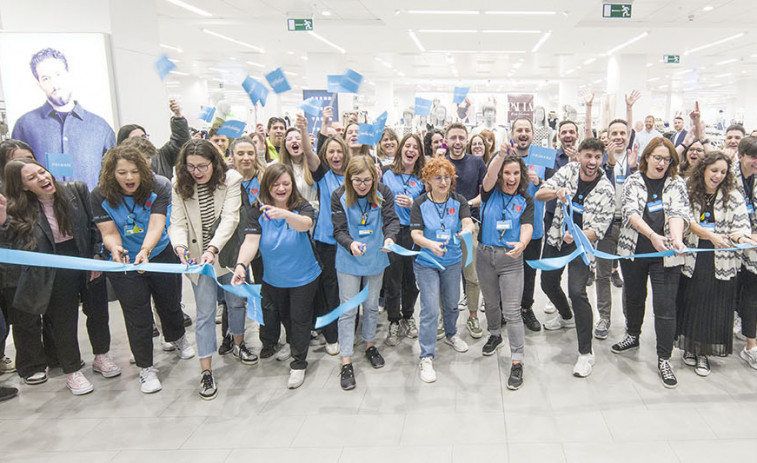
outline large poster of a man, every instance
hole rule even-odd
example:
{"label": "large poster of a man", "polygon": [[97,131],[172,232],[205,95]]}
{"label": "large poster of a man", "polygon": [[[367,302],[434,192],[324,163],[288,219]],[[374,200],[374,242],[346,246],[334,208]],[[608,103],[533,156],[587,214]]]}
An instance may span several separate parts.
{"label": "large poster of a man", "polygon": [[9,124],[13,127],[11,137],[30,144],[36,158],[61,180],[82,180],[92,189],[97,184],[102,157],[107,150],[115,144],[112,82],[105,38],[102,34],[27,34],[5,33],[0,35],[0,72],[7,103]]}

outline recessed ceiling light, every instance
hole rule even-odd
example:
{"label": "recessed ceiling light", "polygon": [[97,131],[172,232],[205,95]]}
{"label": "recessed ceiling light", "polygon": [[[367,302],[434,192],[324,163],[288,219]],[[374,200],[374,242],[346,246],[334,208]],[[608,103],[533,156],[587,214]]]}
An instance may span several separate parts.
{"label": "recessed ceiling light", "polygon": [[716,66],[720,66],[736,62],[740,61],[739,60],[738,58],[731,58],[733,59],[728,59],[715,63]]}
{"label": "recessed ceiling light", "polygon": [[737,34],[721,39],[715,41],[686,51],[685,50],[684,55],[686,55],[703,50],[739,38],[746,34],[742,32]]}
{"label": "recessed ceiling light", "polygon": [[189,74],[187,73],[173,70],[168,72],[170,73],[170,74],[182,76],[189,76]]}
{"label": "recessed ceiling light", "polygon": [[250,61],[246,61],[245,63],[252,66],[259,67],[265,67],[265,65],[260,63]]}
{"label": "recessed ceiling light", "polygon": [[332,14],[330,10],[324,10],[320,13],[324,16],[331,16]]}
{"label": "recessed ceiling light", "polygon": [[424,33],[477,33],[477,30],[473,29],[463,30],[465,29],[421,29],[417,32]]}
{"label": "recessed ceiling light", "polygon": [[211,13],[192,5],[180,0],[165,0],[168,2],[175,5],[185,9],[201,16],[207,17],[211,17],[212,15]]}
{"label": "recessed ceiling light", "polygon": [[183,51],[181,48],[165,44],[160,44],[160,47],[163,48],[170,50],[175,51],[179,53],[182,53]]}
{"label": "recessed ceiling light", "polygon": [[250,48],[264,54],[264,50],[261,48],[253,45],[233,38],[207,29],[202,29],[203,32],[218,38]]}
{"label": "recessed ceiling light", "polygon": [[706,12],[711,11],[715,8],[714,7],[710,5],[708,5],[704,7],[703,10],[704,11]]}
{"label": "recessed ceiling light", "polygon": [[537,52],[539,49],[543,44],[551,35],[552,31],[549,31],[543,35],[540,39],[534,46],[531,51],[533,53]]}
{"label": "recessed ceiling light", "polygon": [[452,15],[478,15],[480,12],[476,10],[408,10],[407,13],[412,14],[429,14]]}
{"label": "recessed ceiling light", "polygon": [[648,35],[648,32],[643,32],[643,33],[607,51],[604,55],[607,56],[611,55],[616,52],[644,38]]}
{"label": "recessed ceiling light", "polygon": [[312,31],[307,31],[309,32],[307,33],[316,38],[322,42],[330,46],[338,51],[343,54],[345,54],[346,50],[325,38],[316,33]]}
{"label": "recessed ceiling light", "polygon": [[489,11],[485,11],[484,14],[499,15],[554,15],[557,13],[554,11],[505,11],[491,10]]}
{"label": "recessed ceiling light", "polygon": [[427,50],[425,49],[416,35],[412,30],[408,30],[408,34],[415,44],[419,51],[424,52]]}

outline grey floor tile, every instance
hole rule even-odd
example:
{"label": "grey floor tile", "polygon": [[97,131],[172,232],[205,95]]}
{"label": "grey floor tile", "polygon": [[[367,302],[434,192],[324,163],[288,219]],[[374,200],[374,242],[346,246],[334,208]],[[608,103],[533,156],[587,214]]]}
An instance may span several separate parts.
{"label": "grey floor tile", "polygon": [[631,442],[577,443],[571,442],[563,444],[566,459],[568,463],[600,463],[611,461],[618,463],[635,463],[639,462],[652,463],[679,463],[679,459],[666,441],[650,442],[644,442]]}
{"label": "grey floor tile", "polygon": [[459,414],[447,413],[439,415],[407,415],[401,438],[402,445],[417,445],[422,442],[441,445],[458,444],[472,444],[477,443],[486,444],[507,443],[503,414],[489,413],[473,413]]}
{"label": "grey floor tile", "polygon": [[327,415],[307,416],[302,421],[302,425],[292,443],[291,447],[339,447],[396,446],[400,444],[400,437],[403,431],[404,415],[359,415],[349,416]]}
{"label": "grey floor tile", "polygon": [[394,446],[378,447],[364,447],[360,448],[352,447],[345,447],[339,460],[339,463],[383,463],[387,462],[400,463],[432,462],[439,463],[446,463],[455,462],[452,453],[452,446],[444,445],[424,446],[422,442],[417,446],[408,446],[398,447]]}
{"label": "grey floor tile", "polygon": [[124,450],[119,452],[111,461],[113,463],[129,463],[133,462],[146,463],[163,463],[170,462],[193,463],[222,463],[226,461],[231,451],[226,449],[220,449],[218,450]]}

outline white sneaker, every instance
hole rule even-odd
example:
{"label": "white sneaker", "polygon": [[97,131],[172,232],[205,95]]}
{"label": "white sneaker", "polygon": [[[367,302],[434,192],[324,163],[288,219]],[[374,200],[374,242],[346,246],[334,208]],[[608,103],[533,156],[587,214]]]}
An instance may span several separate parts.
{"label": "white sneaker", "polygon": [[331,356],[335,356],[339,354],[339,344],[340,343],[337,342],[333,343],[327,343],[325,349],[327,354]]}
{"label": "white sneaker", "polygon": [[11,373],[16,372],[15,361],[7,356],[3,356],[0,360],[0,374],[5,373]]}
{"label": "white sneaker", "polygon": [[291,369],[290,374],[287,385],[288,389],[295,389],[299,387],[304,383],[305,375],[305,369]]}
{"label": "white sneaker", "polygon": [[556,308],[552,302],[550,301],[548,301],[544,308],[544,312],[547,314],[551,314],[556,312]]}
{"label": "white sneaker", "polygon": [[592,371],[592,366],[595,362],[595,357],[593,353],[587,354],[580,354],[576,363],[573,370],[573,374],[574,376],[583,378],[589,376]]}
{"label": "white sneaker", "polygon": [[459,311],[463,311],[468,310],[468,304],[467,295],[463,293],[462,297],[458,303],[458,305]]}
{"label": "white sneaker", "polygon": [[757,369],[757,347],[752,348],[748,350],[745,346],[744,349],[740,352],[739,356],[745,361],[746,361],[749,366],[754,369]]}
{"label": "white sneaker", "polygon": [[[285,361],[291,358],[291,349],[289,344],[284,344],[280,350],[277,353],[275,357],[277,361]],[[304,371],[303,374],[304,376]]]}
{"label": "white sneaker", "polygon": [[171,342],[173,345],[177,352],[178,357],[183,360],[190,359],[195,356],[195,350],[188,341],[185,334],[179,340]]}
{"label": "white sneaker", "polygon": [[175,345],[171,342],[169,342],[165,341],[165,338],[162,338],[161,346],[162,350],[166,352],[170,352],[176,350],[176,349]]}
{"label": "white sneaker", "polygon": [[141,369],[139,376],[140,386],[141,392],[147,394],[158,392],[163,388],[158,378],[157,374],[159,370],[152,366],[150,367]]}
{"label": "white sneaker", "polygon": [[456,334],[450,338],[445,338],[445,343],[453,347],[454,350],[460,353],[468,352],[468,344],[464,341]]}
{"label": "white sneaker", "polygon": [[550,319],[546,322],[543,325],[546,330],[559,330],[563,328],[568,328],[575,327],[575,319],[573,318],[567,320],[563,319],[559,314],[557,316]]}
{"label": "white sneaker", "polygon": [[437,377],[435,370],[434,370],[431,357],[425,357],[420,360],[419,367],[421,380],[427,383],[431,383],[436,381]]}
{"label": "white sneaker", "polygon": [[89,393],[93,391],[93,386],[91,382],[87,379],[81,371],[78,371],[67,375],[66,386],[71,390],[72,394],[77,395],[83,395]]}
{"label": "white sneaker", "polygon": [[105,353],[106,354],[96,354],[92,365],[93,371],[102,374],[104,378],[109,378],[117,376],[121,374],[121,370],[113,361],[109,354]]}
{"label": "white sneaker", "polygon": [[224,305],[226,304],[217,304],[217,308],[216,312],[215,321],[216,324],[222,324],[223,311],[226,306]]}
{"label": "white sneaker", "polygon": [[135,364],[136,362],[135,357],[134,359],[133,353],[131,356],[130,354],[129,363],[131,364]]}

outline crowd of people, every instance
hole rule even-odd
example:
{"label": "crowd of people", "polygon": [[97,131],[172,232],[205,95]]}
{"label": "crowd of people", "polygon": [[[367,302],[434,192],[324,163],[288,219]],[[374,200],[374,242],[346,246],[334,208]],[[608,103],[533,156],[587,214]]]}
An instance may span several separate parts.
{"label": "crowd of people", "polygon": [[[626,334],[609,348],[622,356],[639,347],[649,284],[651,289],[658,371],[665,388],[678,385],[671,361],[674,346],[681,350],[683,362],[704,377],[710,373],[709,357],[731,355],[735,336],[747,341],[738,356],[757,370],[757,249],[733,249],[757,244],[754,185],[757,168],[757,140],[738,125],[728,127],[722,150],[707,141],[698,106],[689,114],[690,130],[683,131],[683,115],[674,120],[675,133],[666,138],[654,130],[655,118],[648,115],[641,130],[631,129],[632,108],[640,95],[636,90],[626,97],[626,115],[595,131],[591,125],[592,94],[586,94],[586,124],[564,119],[556,127],[557,150],[552,168],[526,164],[535,133],[533,120],[520,116],[509,125],[509,139],[497,146],[493,132],[472,133],[459,121],[424,133],[398,134],[388,127],[376,147],[360,144],[356,121],[337,122],[327,106],[317,136],[312,136],[302,114],[291,125],[277,116],[234,141],[214,130],[194,138],[177,104],[172,101],[172,139],[159,149],[150,142],[143,126],[124,125],[103,158],[97,186],[57,180],[23,139],[0,142],[0,241],[5,248],[130,263],[209,264],[218,278],[188,273],[196,310],[194,345],[187,337],[188,316],[183,311],[181,275],[147,271],[101,272],[1,264],[0,373],[16,372],[28,386],[44,383],[50,368],[61,367],[73,395],[92,392],[79,349],[78,314],[82,303],[93,353],[92,371],[110,379],[122,372],[110,355],[108,293],[121,305],[133,364],[140,369],[139,388],[146,394],[163,388],[153,358],[153,338],[162,335],[161,349],[175,352],[179,360],[200,358],[199,397],[210,401],[219,393],[211,358],[230,353],[244,365],[255,365],[259,358],[291,359],[287,387],[294,390],[305,382],[311,340],[323,337],[327,354],[341,357],[340,387],[354,390],[360,375],[354,361],[356,347],[372,369],[386,364],[381,351],[398,345],[402,338],[419,339],[418,375],[423,382],[437,381],[434,359],[438,339],[460,354],[469,351],[465,333],[458,332],[458,316],[469,338],[488,336],[480,354],[496,355],[508,339],[511,367],[506,387],[517,391],[525,382],[526,331],[575,329],[578,351],[573,376],[589,377],[595,362],[593,339],[607,339],[612,309],[612,285],[622,286]],[[256,352],[245,341],[247,300],[217,285],[262,284],[260,340],[263,348]],[[577,250],[577,238],[563,225],[571,221],[597,250],[621,256],[619,268],[612,260],[588,256],[539,274],[526,261],[566,256]],[[362,293],[364,301],[317,330],[314,322]],[[537,274],[552,317],[541,322],[533,310]],[[389,324],[385,340],[376,339],[382,306]],[[16,360],[5,355],[5,338],[12,331]],[[597,321],[586,290],[593,280],[596,291]],[[2,387],[2,399],[17,395],[16,388]],[[567,269],[567,295],[560,283]]]}

